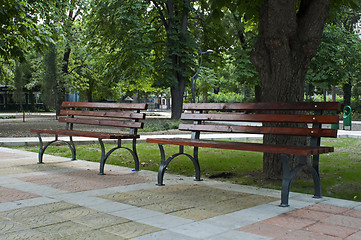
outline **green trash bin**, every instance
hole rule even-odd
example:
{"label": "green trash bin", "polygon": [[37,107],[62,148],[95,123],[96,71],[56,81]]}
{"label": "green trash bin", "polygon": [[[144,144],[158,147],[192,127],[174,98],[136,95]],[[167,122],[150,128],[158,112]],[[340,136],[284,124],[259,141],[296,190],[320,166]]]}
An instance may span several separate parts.
{"label": "green trash bin", "polygon": [[350,106],[345,106],[343,110],[343,130],[345,130],[345,127],[348,126],[350,127],[350,130],[352,130],[352,110]]}

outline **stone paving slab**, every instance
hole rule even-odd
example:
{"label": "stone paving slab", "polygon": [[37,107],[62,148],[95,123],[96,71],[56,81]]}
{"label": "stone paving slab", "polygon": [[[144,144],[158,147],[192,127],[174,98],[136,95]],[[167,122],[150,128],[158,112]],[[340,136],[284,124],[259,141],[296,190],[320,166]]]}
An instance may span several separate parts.
{"label": "stone paving slab", "polygon": [[75,171],[67,172],[50,174],[37,176],[25,177],[18,179],[20,180],[37,184],[50,186],[50,187],[66,191],[73,192],[78,192],[97,189],[104,188],[122,185],[122,186],[141,183],[151,181],[141,176],[137,176],[136,174],[125,174],[113,173],[105,175],[98,175],[98,170],[77,170]]}
{"label": "stone paving slab", "polygon": [[290,208],[279,208],[280,191],[220,182],[208,179],[201,182],[194,182],[192,178],[167,174],[167,186],[156,187],[156,173],[147,171],[134,172],[130,169],[107,165],[110,173],[104,176],[97,175],[99,164],[80,160],[75,161],[65,158],[47,155],[45,164],[37,164],[37,154],[0,147],[0,239],[136,239],[140,240],[157,239],[178,239],[183,240],[206,239],[278,240],[289,239],[341,239],[350,240],[361,239],[361,203],[332,198],[314,199],[308,194],[290,193]]}
{"label": "stone paving slab", "polygon": [[178,217],[185,218],[197,221],[237,211],[242,209],[251,207],[275,201],[276,198],[232,191],[228,191],[210,187],[191,184],[179,184],[174,186],[156,187],[151,189],[100,196],[106,199],[132,205]]}
{"label": "stone paving slab", "polygon": [[34,194],[21,191],[14,189],[10,189],[5,187],[1,187],[0,185],[0,203],[3,202],[7,202],[19,200],[40,197],[39,195]]}
{"label": "stone paving slab", "polygon": [[325,204],[315,204],[304,208],[291,211],[284,214],[255,223],[238,229],[240,231],[258,234],[277,239],[344,239],[348,240],[353,239],[359,239],[361,232],[361,211],[347,208],[343,208],[336,206]]}

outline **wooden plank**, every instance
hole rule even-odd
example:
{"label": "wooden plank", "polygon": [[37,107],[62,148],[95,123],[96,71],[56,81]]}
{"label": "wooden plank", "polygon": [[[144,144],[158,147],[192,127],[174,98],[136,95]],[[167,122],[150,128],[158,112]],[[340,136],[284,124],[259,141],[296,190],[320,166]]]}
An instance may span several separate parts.
{"label": "wooden plank", "polygon": [[62,136],[71,136],[88,137],[92,138],[111,139],[130,139],[139,138],[140,136],[139,135],[135,135],[116,133],[107,133],[101,132],[81,131],[74,130],[56,129],[30,129],[30,132],[36,133],[51,134]]}
{"label": "wooden plank", "polygon": [[133,119],[145,119],[146,114],[144,113],[136,113],[128,111],[124,112],[114,112],[94,111],[90,111],[70,110],[66,110],[63,109],[60,111],[60,115],[70,115],[81,116],[100,117],[114,118]]}
{"label": "wooden plank", "polygon": [[323,153],[333,152],[335,148],[331,147],[318,147],[302,146],[286,145],[270,144],[254,143],[238,142],[218,141],[208,140],[204,140],[176,139],[156,139],[148,138],[145,142],[151,143],[176,145],[197,147],[214,148],[234,150],[241,150],[248,151],[263,152],[279,154],[291,154],[308,156],[309,155],[315,155]]}
{"label": "wooden plank", "polygon": [[91,125],[108,126],[118,127],[133,128],[143,128],[144,124],[143,122],[124,121],[106,120],[97,119],[85,118],[77,118],[63,117],[59,117],[58,121],[61,122],[71,123],[76,124],[87,124]]}
{"label": "wooden plank", "polygon": [[135,110],[146,110],[148,106],[144,103],[117,103],[97,102],[63,102],[61,107],[67,108],[71,107],[72,108],[89,108],[108,109],[116,109]]}
{"label": "wooden plank", "polygon": [[264,134],[287,135],[301,136],[324,137],[328,137],[337,138],[337,129],[329,129],[307,128],[303,128],[281,127],[274,127],[252,126],[226,125],[205,125],[183,124],[179,124],[179,130],[188,131],[214,132],[231,133],[241,133],[260,134]]}
{"label": "wooden plank", "polygon": [[231,110],[245,111],[268,110],[289,110],[293,111],[304,110],[313,110],[336,111],[341,111],[341,103],[337,102],[304,102],[282,103],[269,103],[263,102],[261,103],[187,103],[183,104],[183,109],[186,110],[226,110],[230,111]]}
{"label": "wooden plank", "polygon": [[337,115],[302,115],[296,114],[298,115],[286,114],[245,114],[219,113],[201,114],[187,113],[183,113],[181,117],[182,120],[205,121],[228,121],[251,122],[276,122],[299,123],[308,123],[335,124],[339,121]]}

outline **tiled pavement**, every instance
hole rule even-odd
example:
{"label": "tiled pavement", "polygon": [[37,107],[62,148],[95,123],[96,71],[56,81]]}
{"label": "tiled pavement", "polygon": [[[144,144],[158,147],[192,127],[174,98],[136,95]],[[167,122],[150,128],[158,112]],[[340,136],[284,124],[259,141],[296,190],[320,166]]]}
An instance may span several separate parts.
{"label": "tiled pavement", "polygon": [[178,239],[182,240],[201,239],[252,239],[259,240],[282,239],[343,239],[350,240],[361,239],[361,203],[324,197],[319,201],[308,195],[291,193],[290,207],[284,208],[278,207],[280,195],[279,191],[223,183],[207,179],[201,182],[194,182],[191,178],[166,174],[165,179],[166,187],[156,187],[156,173],[146,171],[134,172],[130,169],[106,165],[106,176],[97,176],[98,164],[79,160],[71,161],[67,158],[46,156],[46,164],[36,164],[38,154],[0,147],[0,239],[136,239],[140,240],[157,239]]}

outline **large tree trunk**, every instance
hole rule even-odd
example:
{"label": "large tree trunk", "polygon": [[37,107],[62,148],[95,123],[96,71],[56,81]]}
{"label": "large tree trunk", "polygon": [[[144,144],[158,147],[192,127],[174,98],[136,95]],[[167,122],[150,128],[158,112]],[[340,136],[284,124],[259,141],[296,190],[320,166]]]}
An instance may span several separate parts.
{"label": "large tree trunk", "polygon": [[[328,12],[328,7],[330,0],[301,0],[299,7],[296,0],[266,0],[260,11],[259,31],[258,38],[251,59],[260,74],[261,82],[261,102],[301,102],[304,98],[304,89],[305,77],[312,58],[316,53],[322,34]],[[263,163],[263,170],[269,178],[281,178],[281,162],[279,156],[274,154],[264,154]],[[265,143],[286,143],[291,141],[298,144],[304,144],[306,138],[293,138],[281,136],[268,136],[263,138]]]}
{"label": "large tree trunk", "polygon": [[178,82],[176,86],[171,88],[171,97],[172,101],[171,116],[172,119],[179,119],[181,118],[183,103],[183,95],[185,86],[184,81],[182,82]]}

